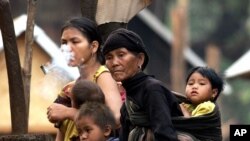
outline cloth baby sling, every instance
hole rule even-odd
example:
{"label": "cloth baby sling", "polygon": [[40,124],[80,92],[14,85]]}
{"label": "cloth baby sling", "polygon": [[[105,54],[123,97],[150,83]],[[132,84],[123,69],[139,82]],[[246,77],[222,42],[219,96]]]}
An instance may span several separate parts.
{"label": "cloth baby sling", "polygon": [[[186,118],[182,116],[178,117],[174,117],[172,118],[172,122],[174,126],[178,133],[178,137],[181,135],[190,135],[190,136],[194,141],[198,140],[203,141],[220,141],[222,140],[221,125],[221,121],[219,109],[217,105],[216,105],[213,111],[213,112],[210,113],[202,116]],[[174,96],[175,94],[176,96],[179,101],[179,103],[184,102],[188,101],[187,100],[183,95],[173,92]]]}
{"label": "cloth baby sling", "polygon": [[135,126],[130,132],[128,137],[128,141],[155,141],[153,132],[152,132],[150,128],[146,128],[149,127],[149,121],[148,117],[146,113],[141,111],[137,111],[139,110],[139,106],[137,105],[127,98],[125,101],[125,105],[129,116],[130,121],[133,126]]}

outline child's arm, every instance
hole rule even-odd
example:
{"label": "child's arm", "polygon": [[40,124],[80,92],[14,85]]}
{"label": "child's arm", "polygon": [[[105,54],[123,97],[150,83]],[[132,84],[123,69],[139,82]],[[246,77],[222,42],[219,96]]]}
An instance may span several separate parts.
{"label": "child's arm", "polygon": [[186,117],[191,117],[191,113],[185,108],[184,103],[180,103],[182,104],[179,104],[181,108],[182,112],[185,118]]}

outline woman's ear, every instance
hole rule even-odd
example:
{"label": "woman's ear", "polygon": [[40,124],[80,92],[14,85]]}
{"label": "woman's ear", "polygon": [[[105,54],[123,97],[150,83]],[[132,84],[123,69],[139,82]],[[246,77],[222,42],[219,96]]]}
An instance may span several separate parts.
{"label": "woman's ear", "polygon": [[99,42],[98,41],[94,41],[91,43],[92,53],[96,53],[98,49],[99,45]]}
{"label": "woman's ear", "polygon": [[104,135],[105,137],[109,137],[112,131],[111,125],[106,125],[104,131]]}
{"label": "woman's ear", "polygon": [[145,58],[145,54],[144,53],[140,53],[136,56],[138,56],[138,66],[142,67],[141,66],[143,65]]}

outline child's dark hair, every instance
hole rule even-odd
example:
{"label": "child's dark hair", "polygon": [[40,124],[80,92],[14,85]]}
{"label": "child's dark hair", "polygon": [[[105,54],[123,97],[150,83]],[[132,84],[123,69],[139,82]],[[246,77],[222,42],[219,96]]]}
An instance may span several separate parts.
{"label": "child's dark hair", "polygon": [[84,103],[88,101],[92,101],[96,102],[105,103],[105,97],[102,91],[99,86],[95,83],[88,80],[78,79],[73,87],[71,93],[72,91],[72,98],[75,104],[75,108],[80,108],[80,106]]}
{"label": "child's dark hair", "polygon": [[81,32],[83,36],[87,38],[89,42],[90,43],[94,41],[96,41],[100,44],[99,45],[97,52],[97,60],[103,65],[105,63],[104,56],[103,56],[101,51],[102,39],[101,35],[99,31],[96,23],[87,18],[83,17],[76,17],[78,18],[73,18],[68,21],[62,26],[61,31],[61,35],[65,29],[69,27],[73,27],[77,29]]}
{"label": "child's dark hair", "polygon": [[100,127],[100,128],[104,130],[107,125],[109,125],[111,126],[111,130],[114,131],[115,129],[115,120],[114,116],[112,112],[105,104],[96,102],[85,102],[80,108],[76,118],[76,121],[81,119],[84,116],[92,117],[90,118],[93,119],[94,123]]}
{"label": "child's dark hair", "polygon": [[212,89],[216,89],[218,90],[218,94],[216,96],[213,100],[213,102],[216,101],[219,95],[224,88],[224,82],[222,78],[211,68],[207,67],[203,67],[200,66],[196,67],[195,67],[190,70],[187,76],[186,81],[186,85],[191,75],[195,72],[196,72],[200,73],[203,77],[207,78],[210,82],[212,87]]}

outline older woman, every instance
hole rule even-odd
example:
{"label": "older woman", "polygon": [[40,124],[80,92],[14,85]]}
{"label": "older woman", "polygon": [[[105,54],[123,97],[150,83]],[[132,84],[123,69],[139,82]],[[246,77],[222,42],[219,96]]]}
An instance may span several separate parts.
{"label": "older woman", "polygon": [[106,61],[106,65],[110,71],[113,78],[117,81],[121,81],[123,86],[126,90],[127,98],[124,104],[121,109],[121,128],[120,141],[138,141],[142,140],[153,141],[170,141],[177,140],[177,135],[175,130],[171,121],[171,116],[178,116],[182,115],[181,111],[176,98],[172,95],[170,91],[165,87],[163,83],[153,77],[142,72],[146,66],[148,62],[149,58],[142,40],[137,34],[131,31],[124,29],[118,29],[110,34],[105,43],[103,48],[103,52]]}

